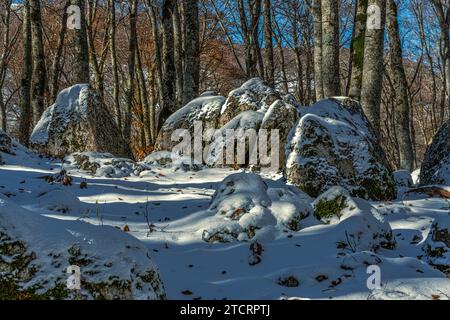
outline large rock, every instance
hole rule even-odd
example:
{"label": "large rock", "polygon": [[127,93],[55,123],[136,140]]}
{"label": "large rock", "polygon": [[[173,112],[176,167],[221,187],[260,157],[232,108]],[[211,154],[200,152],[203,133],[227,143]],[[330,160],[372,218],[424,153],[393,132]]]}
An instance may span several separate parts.
{"label": "large rock", "polygon": [[6,153],[11,154],[12,152],[12,141],[10,137],[1,129],[0,130],[0,164],[3,164],[4,161],[3,161],[1,153]]}
{"label": "large rock", "polygon": [[420,184],[423,185],[439,184],[444,185],[450,185],[450,120],[443,125],[435,136],[432,143],[428,148],[426,152],[424,161],[423,161],[420,173]]}
{"label": "large rock", "polygon": [[335,98],[321,101],[301,111],[302,116],[296,127],[292,130],[290,140],[286,148],[287,158],[285,176],[289,182],[297,186],[311,196],[315,197],[333,187],[338,185],[343,187],[349,191],[351,195],[366,199],[381,200],[390,200],[396,197],[395,184],[391,169],[386,159],[377,137],[361,107],[357,102],[348,98]]}
{"label": "large rock", "polygon": [[159,151],[171,151],[174,146],[178,144],[178,142],[172,142],[171,137],[175,130],[180,129],[185,129],[189,130],[190,134],[194,135],[194,125],[197,120],[202,123],[204,129],[213,128],[217,128],[220,111],[226,99],[222,96],[218,96],[210,92],[208,92],[195,99],[169,117],[166,121],[161,129],[157,138],[155,149]]}
{"label": "large rock", "polygon": [[422,249],[424,253],[426,259],[429,263],[447,274],[450,274],[450,225],[447,218],[440,217],[436,217],[433,222],[428,236],[424,242]]}
{"label": "large rock", "polygon": [[32,147],[40,152],[45,154],[62,158],[67,154],[75,152],[85,152],[89,151],[108,152],[118,156],[122,156],[131,157],[131,150],[124,140],[112,117],[98,95],[90,88],[88,84],[79,84],[66,89],[59,93],[55,104],[46,109],[40,120],[34,129],[32,133],[30,141]]}
{"label": "large rock", "polygon": [[[165,298],[165,291],[157,269],[150,259],[148,250],[136,239],[122,231],[112,227],[100,227],[78,221],[65,221],[48,218],[30,212],[16,205],[0,194],[0,300],[31,299],[138,299],[151,300]],[[66,285],[70,275],[66,273],[68,266],[76,266],[80,268],[81,290],[72,290]]]}
{"label": "large rock", "polygon": [[241,87],[230,92],[226,101],[221,110],[219,124],[222,126],[226,124],[239,114],[245,111],[258,111],[265,113],[274,102],[282,99],[282,94],[269,86],[260,78],[255,78],[244,83]]}

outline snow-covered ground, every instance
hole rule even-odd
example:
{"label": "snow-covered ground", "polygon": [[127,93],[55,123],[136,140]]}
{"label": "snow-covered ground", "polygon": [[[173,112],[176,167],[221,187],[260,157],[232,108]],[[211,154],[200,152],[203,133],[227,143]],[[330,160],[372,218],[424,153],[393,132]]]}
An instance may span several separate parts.
{"label": "snow-covered ground", "polygon": [[[355,205],[362,210],[376,210],[392,230],[396,245],[394,250],[380,248],[377,253],[369,252],[367,247],[352,247],[352,239],[340,246],[336,245],[353,225],[365,220],[364,214],[354,216],[339,223],[324,224],[318,220],[311,224],[312,216],[300,221],[300,231],[293,231],[279,223],[294,204],[290,204],[289,197],[274,199],[274,194],[288,188],[279,177],[264,180],[267,185],[267,199],[258,199],[257,195],[249,193],[250,200],[258,204],[269,201],[266,209],[274,220],[272,227],[257,233],[256,237],[262,246],[261,263],[250,265],[252,253],[250,249],[251,241],[235,241],[228,243],[207,243],[201,233],[219,220],[211,206],[211,199],[225,178],[237,172],[226,169],[207,169],[196,171],[173,170],[170,166],[154,166],[136,176],[113,178],[92,175],[70,166],[31,154],[16,145],[16,155],[2,155],[6,164],[0,166],[0,192],[12,202],[36,214],[59,220],[81,220],[96,225],[107,225],[121,228],[142,242],[149,250],[153,262],[159,269],[168,299],[278,299],[282,298],[329,299],[450,299],[450,277],[427,264],[423,249],[435,219],[446,226],[450,225],[450,202],[440,198],[430,198],[424,195],[402,195],[397,201],[389,202],[365,203],[357,199]],[[367,269],[368,265],[379,265],[381,272],[381,289],[369,290],[367,286]],[[63,168],[72,178],[71,185],[65,186],[59,183],[48,183],[44,177],[58,174]]]}

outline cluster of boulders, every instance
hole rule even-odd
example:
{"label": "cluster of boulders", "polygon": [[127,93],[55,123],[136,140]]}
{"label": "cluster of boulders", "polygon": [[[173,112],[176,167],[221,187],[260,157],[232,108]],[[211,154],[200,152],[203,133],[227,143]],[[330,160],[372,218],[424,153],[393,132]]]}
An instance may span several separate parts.
{"label": "cluster of boulders", "polygon": [[[287,181],[297,186],[311,196],[315,197],[332,187],[338,185],[348,190],[352,196],[376,200],[389,200],[394,198],[396,194],[394,177],[377,137],[358,102],[347,98],[336,98],[321,101],[310,107],[300,107],[292,96],[284,96],[279,92],[267,85],[260,79],[252,79],[230,93],[227,98],[208,93],[193,101],[171,116],[163,126],[157,140],[157,149],[169,151],[179,142],[171,139],[172,135],[179,129],[189,129],[193,139],[197,134],[194,129],[195,121],[202,121],[204,128],[218,128],[224,136],[227,130],[252,129],[257,132],[261,129],[272,130],[279,130],[279,168],[284,171],[284,175]],[[269,140],[268,152],[272,144]]]}
{"label": "cluster of boulders", "polygon": [[[227,130],[253,130],[258,133],[260,129],[279,131],[278,169],[284,173],[285,179],[314,198],[334,186],[342,186],[353,196],[375,200],[390,200],[396,196],[396,187],[412,187],[411,180],[404,171],[393,174],[376,135],[358,102],[348,98],[334,98],[321,101],[309,107],[301,107],[292,95],[284,95],[261,80],[257,78],[248,81],[225,97],[209,91],[195,99],[169,117],[160,130],[156,142],[155,151],[170,152],[180,142],[175,132],[185,128],[190,134],[190,139],[211,140],[208,129],[214,129],[225,138]],[[132,158],[131,151],[97,93],[85,83],[65,89],[59,94],[55,103],[46,110],[31,136],[31,147],[44,154],[61,157],[71,153],[97,152],[122,157],[119,164],[113,164],[104,175],[121,176],[120,170],[139,171],[136,164],[123,158]],[[450,121],[442,127],[429,147],[421,169],[420,185],[450,184]],[[0,132],[0,152],[8,152],[10,143],[6,134]],[[82,166],[91,165],[88,169],[94,172],[99,168],[90,161],[83,161]],[[272,144],[269,138],[265,152],[270,155]],[[250,145],[246,141],[246,161],[249,160]],[[252,169],[259,170],[260,166],[251,165]],[[194,126],[201,122],[201,131]],[[183,161],[183,168],[190,166]],[[202,148],[209,142],[202,142]],[[196,167],[201,166],[197,159]]]}

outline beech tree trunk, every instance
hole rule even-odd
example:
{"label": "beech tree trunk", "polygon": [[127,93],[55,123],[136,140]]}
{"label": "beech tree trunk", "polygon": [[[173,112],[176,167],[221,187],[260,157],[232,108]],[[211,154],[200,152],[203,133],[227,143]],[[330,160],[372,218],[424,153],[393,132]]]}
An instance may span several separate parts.
{"label": "beech tree trunk", "polygon": [[361,98],[362,72],[363,72],[364,58],[365,34],[367,19],[367,0],[357,0],[354,23],[354,32],[352,41],[351,64],[351,71],[349,91],[349,96],[359,101]]}
{"label": "beech tree trunk", "polygon": [[41,116],[45,109],[45,95],[47,80],[44,54],[44,50],[42,29],[41,10],[40,0],[30,0],[30,15],[32,39],[32,53],[33,65],[31,91],[31,102],[34,118],[34,125],[39,121]]}
{"label": "beech tree trunk", "polygon": [[398,139],[400,160],[400,168],[412,172],[414,168],[414,158],[410,130],[410,108],[408,96],[408,85],[402,59],[402,49],[398,23],[398,19],[397,6],[393,0],[387,0],[387,27],[389,39],[390,55],[390,63],[393,76],[394,92],[395,92],[396,112],[397,134]]}
{"label": "beech tree trunk", "polygon": [[313,27],[314,31],[314,84],[316,95],[316,100],[318,101],[324,99],[323,77],[322,66],[322,13],[321,0],[312,0]]}
{"label": "beech tree trunk", "polygon": [[365,37],[364,60],[361,95],[361,104],[366,115],[377,133],[380,133],[380,109],[384,67],[383,61],[384,39],[384,35],[386,15],[386,0],[368,0],[368,7],[369,9],[367,18],[368,22]]}
{"label": "beech tree trunk", "polygon": [[185,50],[184,54],[185,60],[184,65],[183,106],[199,95],[200,71],[200,44],[199,15],[198,0],[183,0],[183,9],[185,28],[184,46]]}
{"label": "beech tree trunk", "polygon": [[340,95],[340,81],[339,58],[339,2],[335,0],[322,0],[322,69],[323,87],[324,95],[326,98]]}
{"label": "beech tree trunk", "polygon": [[23,40],[22,38],[23,53],[22,64],[21,87],[20,91],[21,95],[20,108],[21,113],[20,120],[20,127],[19,140],[23,145],[28,146],[31,132],[32,115],[31,100],[31,89],[32,67],[32,52],[31,45],[32,47],[30,12],[30,5],[29,0],[25,0],[24,2],[22,30]]}

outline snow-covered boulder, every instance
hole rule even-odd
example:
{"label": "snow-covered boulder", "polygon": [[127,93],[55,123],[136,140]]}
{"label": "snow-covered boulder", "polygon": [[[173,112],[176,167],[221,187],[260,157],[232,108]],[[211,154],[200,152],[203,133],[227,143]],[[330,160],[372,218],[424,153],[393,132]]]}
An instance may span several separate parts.
{"label": "snow-covered boulder", "polygon": [[420,185],[427,185],[435,184],[446,185],[450,185],[450,121],[447,121],[440,129],[435,136],[432,143],[428,148],[426,152],[424,161],[423,161],[420,173]]}
{"label": "snow-covered boulder", "polygon": [[244,111],[257,111],[265,113],[274,102],[283,98],[281,93],[269,86],[260,78],[254,78],[244,83],[241,87],[230,92],[225,103],[222,107],[220,113],[220,119],[219,124],[223,126]]}
{"label": "snow-covered boulder", "polygon": [[178,142],[172,142],[172,135],[176,129],[185,129],[189,130],[190,134],[194,136],[194,125],[196,121],[201,122],[203,126],[203,129],[212,128],[217,128],[218,120],[222,106],[226,99],[222,96],[213,95],[213,93],[208,92],[190,102],[185,106],[170,116],[163,125],[157,138],[155,149],[159,151],[170,151]]}
{"label": "snow-covered boulder", "polygon": [[111,115],[97,93],[90,88],[88,84],[78,84],[63,90],[58,95],[55,104],[46,109],[33,131],[30,140],[32,147],[42,153],[58,157],[62,157],[67,154],[75,152],[84,152],[88,151],[109,152],[118,156],[131,156],[131,152],[129,147],[125,142]]}
{"label": "snow-covered boulder", "polygon": [[400,170],[393,172],[394,179],[397,186],[397,187],[410,188],[414,186],[414,184],[412,176],[407,170]]}
{"label": "snow-covered boulder", "polygon": [[132,176],[139,176],[140,173],[148,168],[143,164],[137,163],[131,159],[123,158],[115,158],[112,154],[106,153],[87,152],[83,153],[75,153],[70,155],[65,158],[65,162],[74,167],[95,176],[111,178],[120,178]]}
{"label": "snow-covered boulder", "polygon": [[312,215],[312,208],[308,201],[310,200],[308,196],[297,189],[293,187],[269,189],[267,184],[258,175],[250,173],[239,173],[231,175],[224,180],[213,195],[209,210],[214,214],[214,218],[209,225],[201,230],[203,240],[212,243],[217,242],[246,241],[252,239],[258,239],[273,235],[276,229],[287,229],[293,231],[300,230],[302,220]]}
{"label": "snow-covered boulder", "polygon": [[313,204],[315,217],[328,224],[336,225],[336,232],[338,248],[355,252],[361,250],[367,250],[376,252],[379,248],[391,249],[396,246],[390,226],[383,217],[370,203],[365,200],[351,197],[347,190],[340,187],[333,187],[316,199]]}
{"label": "snow-covered boulder", "polygon": [[[0,195],[0,299],[113,299],[165,299],[165,292],[158,271],[149,257],[149,252],[141,242],[129,235],[113,227],[99,227],[79,221],[65,221],[48,218],[25,210]],[[80,267],[81,290],[72,290],[67,286],[69,275],[66,269]]]}
{"label": "snow-covered boulder", "polygon": [[291,132],[290,141],[287,146],[287,159],[285,173],[287,181],[297,186],[311,196],[316,197],[333,186],[339,185],[348,190],[351,195],[366,199],[381,200],[390,200],[396,197],[395,183],[392,172],[376,135],[358,102],[347,98],[334,98],[321,101],[310,107],[304,108],[300,111],[302,116],[297,125]]}
{"label": "snow-covered boulder", "polygon": [[89,209],[87,205],[79,200],[70,190],[64,189],[55,189],[48,192],[43,193],[36,199],[37,203],[37,207],[57,213],[64,214],[68,213],[72,213],[80,217],[87,213]]}
{"label": "snow-covered boulder", "polygon": [[436,267],[440,270],[450,275],[450,224],[448,223],[449,219],[436,218],[432,225],[430,232],[422,247],[425,255],[426,260],[432,265]]}
{"label": "snow-covered boulder", "polygon": [[[280,139],[279,144],[279,156],[280,168],[284,168],[285,158],[285,149],[284,147],[288,141],[289,135],[290,132],[298,120],[299,114],[294,101],[288,100],[292,103],[288,103],[282,100],[278,100],[273,103],[265,114],[261,125],[261,129],[265,129],[270,133],[271,130],[279,130],[279,135]],[[271,143],[268,150],[269,152],[271,149]]]}

